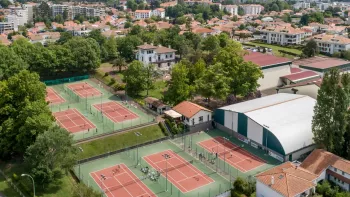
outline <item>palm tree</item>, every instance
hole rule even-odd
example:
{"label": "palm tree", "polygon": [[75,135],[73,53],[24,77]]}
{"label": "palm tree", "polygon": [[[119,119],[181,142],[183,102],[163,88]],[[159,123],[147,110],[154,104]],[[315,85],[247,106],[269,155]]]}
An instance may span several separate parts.
{"label": "palm tree", "polygon": [[121,72],[122,68],[127,66],[127,64],[124,58],[118,55],[116,59],[113,60],[113,66],[111,67],[115,68],[113,67],[117,67],[119,68],[119,72]]}

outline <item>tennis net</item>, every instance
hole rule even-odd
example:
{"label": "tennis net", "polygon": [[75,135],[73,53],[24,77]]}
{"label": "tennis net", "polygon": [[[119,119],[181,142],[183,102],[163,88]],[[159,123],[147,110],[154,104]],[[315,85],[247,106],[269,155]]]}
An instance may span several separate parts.
{"label": "tennis net", "polygon": [[191,161],[187,161],[183,163],[176,166],[170,166],[170,168],[168,164],[168,168],[162,169],[161,168],[161,172],[169,172],[175,170],[191,165],[193,162],[193,160],[189,160]]}

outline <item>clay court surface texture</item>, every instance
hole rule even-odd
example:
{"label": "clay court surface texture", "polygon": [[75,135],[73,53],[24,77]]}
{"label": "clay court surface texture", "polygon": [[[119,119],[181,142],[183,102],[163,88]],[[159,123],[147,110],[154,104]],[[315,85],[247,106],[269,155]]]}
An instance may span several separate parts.
{"label": "clay court surface texture", "polygon": [[[167,171],[168,181],[171,182],[175,186],[183,193],[189,192],[214,182],[214,180],[199,170],[193,165],[171,150],[165,150],[167,151],[160,152],[150,155],[143,157],[144,160],[153,168],[160,172],[162,176],[166,177],[166,173]],[[169,156],[169,158],[165,160],[165,154]]]}
{"label": "clay court surface texture", "polygon": [[87,131],[90,129],[95,128],[95,125],[86,118],[76,109],[69,109],[62,111],[53,113],[54,116],[59,125],[63,128],[72,133],[83,131]]}
{"label": "clay court surface texture", "polygon": [[121,122],[128,120],[131,120],[139,117],[137,115],[129,110],[125,107],[118,103],[113,101],[110,102],[103,103],[101,104],[96,104],[92,106],[97,109],[100,113],[102,111],[103,114],[111,120],[116,123]]}
{"label": "clay court surface texture", "polygon": [[91,172],[90,175],[98,185],[104,192],[108,197],[152,197],[156,196],[125,164],[120,163],[122,164],[115,165],[95,172]]}
{"label": "clay court surface texture", "polygon": [[93,87],[88,83],[84,82],[79,82],[81,83],[76,83],[67,85],[67,87],[71,90],[77,95],[82,98],[94,97],[102,95],[102,93],[97,89]]}
{"label": "clay court surface texture", "polygon": [[198,144],[209,152],[212,153],[213,157],[217,153],[219,158],[227,163],[233,167],[239,170],[244,173],[259,167],[265,164],[266,162],[258,157],[252,154],[238,146],[228,141],[221,137],[216,137],[211,139],[210,139],[199,142]]}
{"label": "clay court surface texture", "polygon": [[62,97],[57,94],[53,88],[47,87],[49,88],[46,88],[47,95],[46,96],[46,101],[53,105],[58,104],[65,102],[65,101]]}

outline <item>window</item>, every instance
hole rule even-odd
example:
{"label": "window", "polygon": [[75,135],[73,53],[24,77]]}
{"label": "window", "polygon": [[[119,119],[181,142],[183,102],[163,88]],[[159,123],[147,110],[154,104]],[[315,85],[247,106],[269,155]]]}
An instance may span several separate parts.
{"label": "window", "polygon": [[151,57],[149,57],[149,62],[151,62]]}
{"label": "window", "polygon": [[159,61],[161,56],[159,55],[158,55],[158,59]]}
{"label": "window", "polygon": [[172,54],[171,53],[170,58],[172,58]]}
{"label": "window", "polygon": [[142,59],[141,57],[142,61],[144,60],[143,56]]}
{"label": "window", "polygon": [[199,122],[203,122],[203,116],[200,116],[199,118]]}
{"label": "window", "polygon": [[345,172],[342,171],[342,175],[345,175]]}
{"label": "window", "polygon": [[168,58],[168,55],[166,55],[166,58]]}
{"label": "window", "polygon": [[171,65],[171,63],[169,62],[167,64],[169,68]]}
{"label": "window", "polygon": [[337,168],[334,168],[334,171],[337,172]]}

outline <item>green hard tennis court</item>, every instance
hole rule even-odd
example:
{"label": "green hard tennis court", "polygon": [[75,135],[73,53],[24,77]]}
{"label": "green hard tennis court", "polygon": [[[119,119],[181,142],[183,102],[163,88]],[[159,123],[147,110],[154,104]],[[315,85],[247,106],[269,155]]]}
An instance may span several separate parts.
{"label": "green hard tennis court", "polygon": [[[200,146],[196,147],[196,143],[214,138],[218,136],[227,137],[230,141],[238,146],[242,146],[241,142],[234,138],[230,138],[226,133],[218,130],[212,130],[207,133],[203,132],[176,138],[172,140],[167,140],[149,145],[127,150],[123,152],[99,159],[80,164],[74,167],[74,172],[80,180],[102,194],[105,192],[94,179],[90,174],[94,172],[120,164],[124,164],[137,176],[139,181],[146,186],[157,196],[163,197],[168,196],[179,197],[216,196],[230,189],[234,178],[239,176],[245,178],[251,177],[258,173],[271,168],[279,164],[279,162],[267,155],[262,151],[246,146],[242,148],[266,162],[262,165],[245,173],[243,173],[227,163],[225,165],[222,159],[218,159],[216,164],[209,164],[198,159],[195,155],[201,154],[209,154],[204,148],[200,149]],[[160,162],[164,173],[164,161],[153,159],[151,163],[149,159],[153,155],[158,155],[158,157],[167,151],[176,154],[176,158],[179,157],[191,165],[190,167],[198,170],[213,181],[209,181],[199,187],[189,189],[185,191],[179,187],[179,180],[167,180],[163,172],[156,181],[150,177],[146,178],[143,169],[147,168],[154,172],[159,172],[158,166],[154,168],[153,161]],[[183,165],[178,166],[173,162],[174,169],[179,168],[180,172]],[[193,184],[197,181],[194,177]],[[192,150],[187,150],[189,146]]]}

